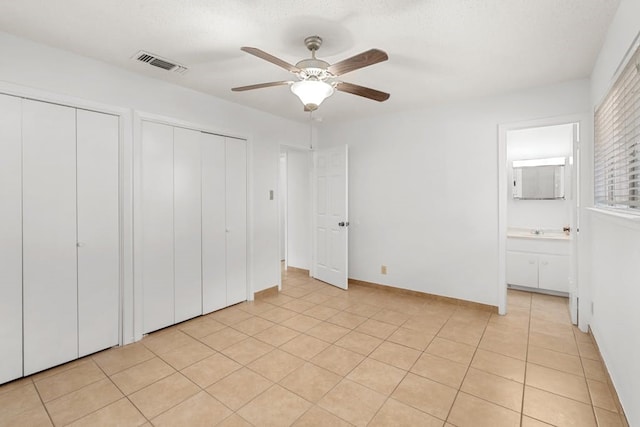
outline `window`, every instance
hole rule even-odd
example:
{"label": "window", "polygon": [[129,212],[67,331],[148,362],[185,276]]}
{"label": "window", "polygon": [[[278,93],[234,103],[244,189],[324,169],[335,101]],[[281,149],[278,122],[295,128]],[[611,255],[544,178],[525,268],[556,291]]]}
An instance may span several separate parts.
{"label": "window", "polygon": [[604,207],[636,210],[640,215],[640,54],[640,46],[629,61],[600,106],[596,110],[594,120],[594,178],[595,204]]}

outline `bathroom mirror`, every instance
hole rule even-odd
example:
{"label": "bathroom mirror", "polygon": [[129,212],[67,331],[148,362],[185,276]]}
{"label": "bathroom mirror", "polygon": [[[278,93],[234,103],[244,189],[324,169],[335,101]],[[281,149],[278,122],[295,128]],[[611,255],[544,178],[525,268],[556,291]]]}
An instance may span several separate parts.
{"label": "bathroom mirror", "polygon": [[565,199],[564,184],[564,158],[521,160],[513,162],[513,198],[525,200],[546,200]]}

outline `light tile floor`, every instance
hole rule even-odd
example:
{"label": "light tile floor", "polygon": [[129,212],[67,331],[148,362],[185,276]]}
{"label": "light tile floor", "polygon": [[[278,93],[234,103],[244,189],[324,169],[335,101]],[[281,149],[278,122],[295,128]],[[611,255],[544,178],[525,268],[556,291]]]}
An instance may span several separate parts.
{"label": "light tile floor", "polygon": [[169,426],[215,425],[228,426],[492,426],[627,426],[592,337],[570,325],[566,299],[509,290],[509,315],[503,316],[430,299],[357,286],[346,292],[291,271],[284,276],[282,293],[242,304],[153,333],[136,344],[108,350],[0,387],[0,426],[55,426],[144,425]]}

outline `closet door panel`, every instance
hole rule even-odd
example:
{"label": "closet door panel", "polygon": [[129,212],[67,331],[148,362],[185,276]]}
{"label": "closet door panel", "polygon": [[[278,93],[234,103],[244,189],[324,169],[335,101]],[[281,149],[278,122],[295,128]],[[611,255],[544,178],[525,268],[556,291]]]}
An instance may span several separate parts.
{"label": "closet door panel", "polygon": [[223,308],[227,306],[226,263],[225,198],[225,138],[220,136],[205,133],[201,133],[202,175],[202,245],[203,313],[208,313]]}
{"label": "closet door panel", "polygon": [[227,305],[238,303],[247,299],[247,215],[247,211],[246,146],[246,141],[226,137],[226,207],[227,241],[226,248],[227,256],[226,263],[227,285]]}
{"label": "closet door panel", "polygon": [[23,100],[23,246],[24,374],[28,375],[76,358],[78,354],[77,313],[76,182],[76,109],[35,101]]}
{"label": "closet door panel", "polygon": [[180,322],[202,314],[201,242],[201,181],[200,132],[176,127],[174,131],[174,224],[175,246],[174,250],[175,268],[175,323]]}
{"label": "closet door panel", "polygon": [[141,270],[143,285],[143,332],[147,333],[170,325],[174,323],[174,275],[173,182],[173,127],[144,121],[142,125],[142,244]]}
{"label": "closet door panel", "polygon": [[22,100],[16,97],[0,95],[0,287],[0,311],[1,315],[0,334],[0,384],[22,376],[22,227],[22,192],[21,142]]}
{"label": "closet door panel", "polygon": [[117,116],[77,109],[77,203],[78,225],[78,306],[79,356],[83,356],[118,344],[119,316],[119,172],[119,120]]}

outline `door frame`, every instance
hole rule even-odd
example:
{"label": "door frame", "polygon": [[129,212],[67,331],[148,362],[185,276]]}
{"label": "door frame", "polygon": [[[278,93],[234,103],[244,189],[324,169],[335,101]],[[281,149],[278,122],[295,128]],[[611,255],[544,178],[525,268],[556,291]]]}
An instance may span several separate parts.
{"label": "door frame", "polygon": [[[575,297],[579,302],[581,297],[586,296],[586,287],[581,285],[579,280],[582,276],[580,270],[582,263],[580,257],[584,252],[581,248],[584,244],[578,233],[580,220],[581,178],[579,173],[583,152],[578,151],[579,141],[584,141],[586,133],[585,129],[590,123],[588,114],[567,115],[501,124],[498,125],[498,271],[497,289],[498,312],[502,315],[507,314],[506,252],[507,232],[508,225],[507,216],[507,202],[509,195],[509,188],[507,184],[508,171],[507,156],[507,135],[509,131],[577,123],[579,127],[578,132],[578,143],[572,143],[572,154],[574,162],[571,172],[571,188],[573,200],[572,209],[572,219],[575,229],[571,243],[572,247],[571,272],[572,270],[575,292]],[[583,304],[576,303],[576,313],[584,310]],[[582,325],[582,319],[578,319]]]}

